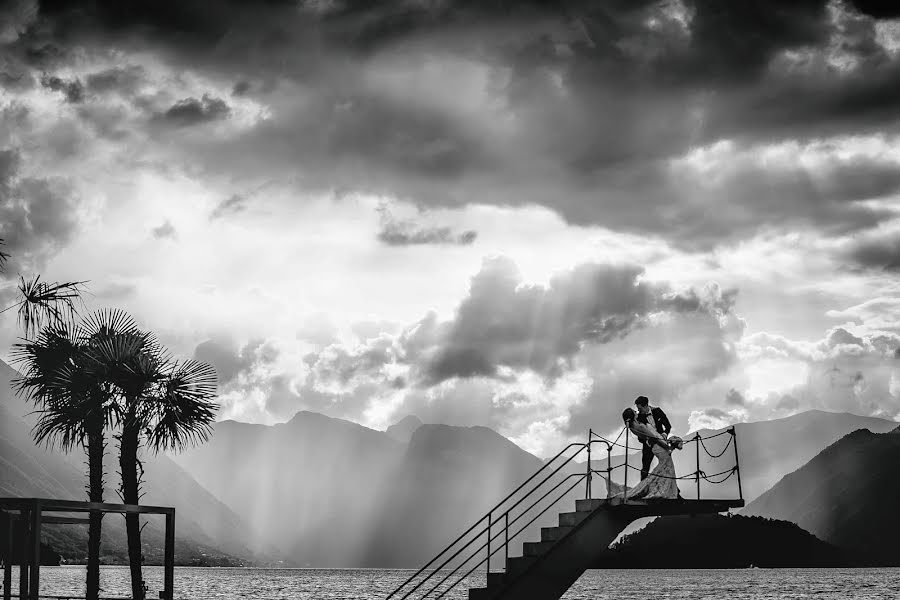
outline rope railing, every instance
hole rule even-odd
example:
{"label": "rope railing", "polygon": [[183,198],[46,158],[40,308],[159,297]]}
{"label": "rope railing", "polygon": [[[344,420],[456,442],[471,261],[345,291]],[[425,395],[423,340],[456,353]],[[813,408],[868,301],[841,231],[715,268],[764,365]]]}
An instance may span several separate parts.
{"label": "rope railing", "polygon": [[[439,600],[464,581],[480,567],[486,566],[486,575],[490,574],[491,559],[503,551],[508,565],[510,543],[523,533],[551,508],[568,496],[580,483],[585,482],[585,498],[592,498],[591,480],[595,474],[607,480],[607,496],[611,493],[613,471],[622,468],[624,472],[622,503],[628,504],[628,470],[643,471],[628,462],[631,448],[629,430],[624,426],[615,439],[611,440],[589,429],[587,442],[570,444],[546,462],[526,480],[393,591],[386,599],[406,600],[419,591],[418,600],[425,600],[435,593],[434,600]],[[688,440],[683,440],[684,444],[696,442],[696,468],[694,472],[680,476],[654,474],[650,476],[679,481],[694,480],[697,486],[697,499],[700,499],[700,480],[716,485],[724,482],[736,475],[741,501],[742,496],[735,427],[720,432],[709,436],[702,436],[698,433]],[[700,447],[713,460],[723,456],[730,446],[735,450],[735,465],[729,469],[708,475],[700,467]],[[594,469],[591,460],[593,444],[605,444],[607,457],[606,469]],[[585,470],[580,473],[559,473],[584,451],[587,455]],[[733,436],[718,453],[711,452],[704,442],[723,435]],[[615,447],[624,449],[623,463],[612,466],[612,452]],[[538,510],[539,505],[564,486],[563,492]],[[465,573],[449,584],[450,579],[471,565],[473,561],[477,561]],[[511,534],[515,526],[527,516],[531,518]],[[536,496],[540,496],[525,508],[518,508]],[[549,490],[543,487],[556,477]],[[549,472],[545,477],[534,483],[541,474]],[[509,505],[520,491],[522,495]],[[563,457],[574,449],[569,457]],[[619,441],[625,436],[624,444]],[[574,479],[570,485],[564,485]]]}
{"label": "rope railing", "polygon": [[734,440],[734,436],[733,435],[719,453],[714,454],[708,449],[703,441],[703,438],[699,438],[699,441],[703,449],[709,457],[714,459],[722,457],[731,445]]}

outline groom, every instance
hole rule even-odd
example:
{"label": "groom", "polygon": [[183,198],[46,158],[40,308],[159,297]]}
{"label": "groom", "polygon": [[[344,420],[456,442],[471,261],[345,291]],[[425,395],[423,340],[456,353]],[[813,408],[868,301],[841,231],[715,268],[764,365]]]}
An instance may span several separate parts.
{"label": "groom", "polygon": [[[654,428],[664,437],[667,437],[671,429],[671,425],[666,415],[662,409],[657,407],[650,407],[649,400],[646,396],[640,396],[635,400],[635,404],[638,410],[637,420]],[[642,481],[648,476],[654,456],[652,450],[652,446],[647,439],[641,439],[642,445],[642,462],[641,479]]]}

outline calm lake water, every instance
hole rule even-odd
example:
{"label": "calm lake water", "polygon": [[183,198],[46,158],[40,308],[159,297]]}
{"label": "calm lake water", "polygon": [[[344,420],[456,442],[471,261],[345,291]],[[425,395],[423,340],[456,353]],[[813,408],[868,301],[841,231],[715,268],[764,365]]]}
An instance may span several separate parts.
{"label": "calm lake water", "polygon": [[[800,569],[796,570],[754,569],[732,570],[590,570],[563,596],[565,600],[727,599],[732,600],[793,599],[840,600],[895,600],[900,597],[900,569]],[[410,575],[413,571],[374,569],[329,569],[175,568],[176,599],[192,600],[251,598],[261,600],[350,600],[383,598]],[[63,566],[41,568],[41,594],[59,595],[76,592],[84,594],[84,566]],[[125,597],[130,593],[128,567],[102,567],[103,595]],[[162,588],[163,574],[160,567],[147,567],[144,573],[153,599]],[[467,599],[466,590],[461,588],[458,593],[446,597]],[[471,585],[482,585],[476,578]]]}

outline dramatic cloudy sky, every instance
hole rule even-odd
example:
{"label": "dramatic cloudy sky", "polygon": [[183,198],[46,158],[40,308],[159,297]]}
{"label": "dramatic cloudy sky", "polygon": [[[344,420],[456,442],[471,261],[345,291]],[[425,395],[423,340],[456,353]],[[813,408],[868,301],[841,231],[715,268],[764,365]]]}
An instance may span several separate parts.
{"label": "dramatic cloudy sky", "polygon": [[[780,417],[813,407],[900,419],[900,10],[859,1],[581,0],[391,0],[377,3],[354,0],[95,0],[91,2],[0,2],[0,234],[12,256],[0,295],[7,301],[17,274],[43,273],[46,278],[90,280],[87,307],[121,306],[160,336],[174,353],[208,360],[219,369],[223,418],[273,424],[308,409],[382,428],[410,413],[431,422],[489,425],[533,452],[545,453],[589,427],[611,432],[622,408],[643,393],[670,412],[677,429]],[[0,322],[0,341],[6,349],[16,337],[15,318],[7,312]]]}

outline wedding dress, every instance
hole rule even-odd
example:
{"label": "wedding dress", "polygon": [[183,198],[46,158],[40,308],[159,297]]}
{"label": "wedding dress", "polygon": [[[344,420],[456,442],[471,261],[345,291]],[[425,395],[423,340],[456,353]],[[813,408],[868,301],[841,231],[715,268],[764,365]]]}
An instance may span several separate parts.
{"label": "wedding dress", "polygon": [[635,435],[661,440],[653,444],[652,451],[658,461],[658,465],[653,469],[645,479],[625,493],[625,486],[607,480],[608,498],[624,497],[628,500],[678,499],[679,495],[674,464],[670,450],[659,434],[647,426],[635,421],[630,428]]}

